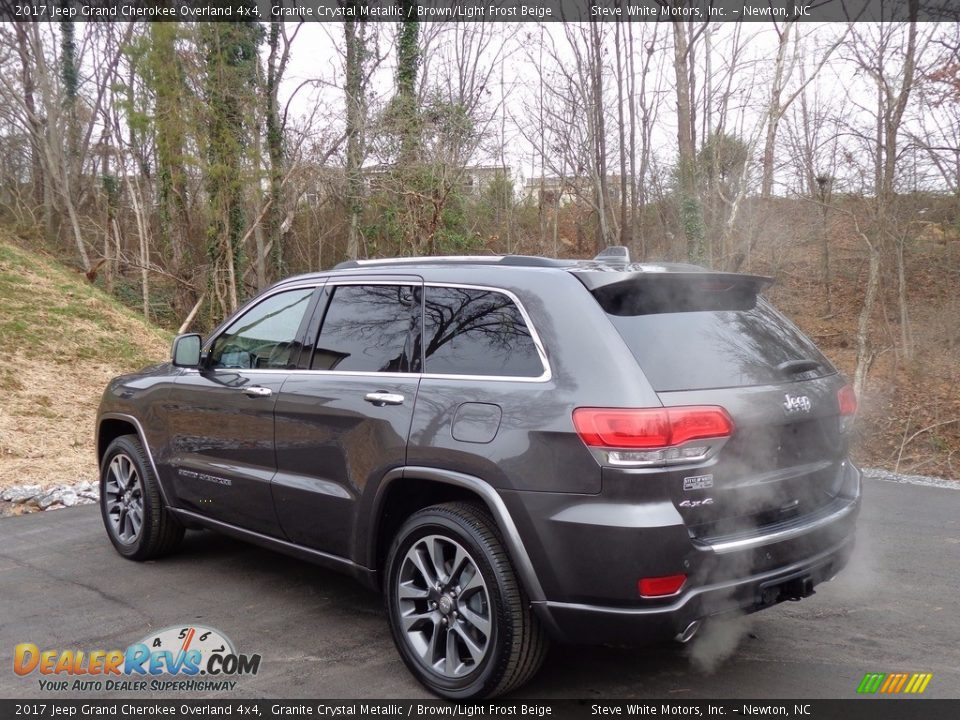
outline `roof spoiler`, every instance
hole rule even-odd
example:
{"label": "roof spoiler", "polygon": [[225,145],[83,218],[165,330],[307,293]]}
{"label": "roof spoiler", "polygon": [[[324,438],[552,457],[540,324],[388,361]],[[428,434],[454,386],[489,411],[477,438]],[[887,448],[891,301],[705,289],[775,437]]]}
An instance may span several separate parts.
{"label": "roof spoiler", "polygon": [[669,271],[665,272],[648,269],[637,271],[626,269],[622,272],[598,272],[580,271],[573,274],[592,292],[605,288],[611,291],[628,288],[639,282],[683,282],[711,286],[711,289],[731,289],[735,286],[749,288],[754,292],[758,293],[774,282],[773,278],[766,276],[704,270],[688,272],[680,271]]}

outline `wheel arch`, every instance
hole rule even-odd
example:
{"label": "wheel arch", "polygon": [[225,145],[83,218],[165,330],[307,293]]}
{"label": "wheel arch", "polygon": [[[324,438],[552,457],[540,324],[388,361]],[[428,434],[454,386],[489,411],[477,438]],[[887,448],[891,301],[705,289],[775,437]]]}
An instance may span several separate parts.
{"label": "wheel arch", "polygon": [[134,416],[121,413],[105,413],[98,420],[96,431],[97,464],[99,468],[108,447],[116,438],[126,435],[136,435],[141,443],[159,487],[161,498],[166,506],[171,507],[168,499],[149,444],[141,424]]}
{"label": "wheel arch", "polygon": [[[515,523],[502,499],[493,487],[478,477],[453,471],[426,467],[408,466],[392,470],[386,474],[380,483],[373,501],[366,539],[366,566],[381,571],[390,541],[404,519],[417,510],[434,504],[456,500],[477,501],[488,511],[498,526],[516,573],[529,599],[535,603],[545,601],[543,590]],[[391,515],[390,508],[399,506],[402,510]]]}
{"label": "wheel arch", "polygon": [[96,443],[98,467],[102,462],[103,458],[109,445],[119,437],[126,435],[139,435],[142,444],[144,440],[135,424],[128,419],[124,419],[120,417],[105,417],[99,421],[97,429],[97,439]]}

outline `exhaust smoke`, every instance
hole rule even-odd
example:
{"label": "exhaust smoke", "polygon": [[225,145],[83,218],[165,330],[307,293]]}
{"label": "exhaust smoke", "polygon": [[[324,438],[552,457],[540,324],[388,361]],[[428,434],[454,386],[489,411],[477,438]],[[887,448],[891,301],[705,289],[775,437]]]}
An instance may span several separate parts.
{"label": "exhaust smoke", "polygon": [[698,672],[712,674],[723,663],[735,653],[741,642],[749,634],[751,623],[748,616],[738,614],[711,617],[703,621],[699,631],[688,645],[689,651],[688,656],[692,665]]}

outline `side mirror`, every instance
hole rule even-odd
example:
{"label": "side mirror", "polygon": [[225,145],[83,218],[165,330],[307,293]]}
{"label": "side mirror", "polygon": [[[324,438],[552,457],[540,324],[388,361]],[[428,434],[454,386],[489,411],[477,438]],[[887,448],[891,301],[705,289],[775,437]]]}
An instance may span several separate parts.
{"label": "side mirror", "polygon": [[202,340],[200,335],[194,333],[179,335],[173,340],[171,356],[173,365],[177,367],[195,368],[199,366],[201,358],[201,354]]}

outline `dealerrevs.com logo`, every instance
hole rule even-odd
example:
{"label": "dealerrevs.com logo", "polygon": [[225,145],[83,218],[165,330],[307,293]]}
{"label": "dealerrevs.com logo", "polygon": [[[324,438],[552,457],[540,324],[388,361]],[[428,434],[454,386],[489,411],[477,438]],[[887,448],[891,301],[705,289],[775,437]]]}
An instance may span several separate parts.
{"label": "dealerrevs.com logo", "polygon": [[233,644],[224,634],[212,628],[196,625],[170,626],[150,635],[122,650],[41,649],[34,643],[17,644],[14,653],[14,672],[20,676],[38,675],[40,691],[202,691],[233,690],[237,683],[234,677],[257,674],[262,656],[237,653]]}

